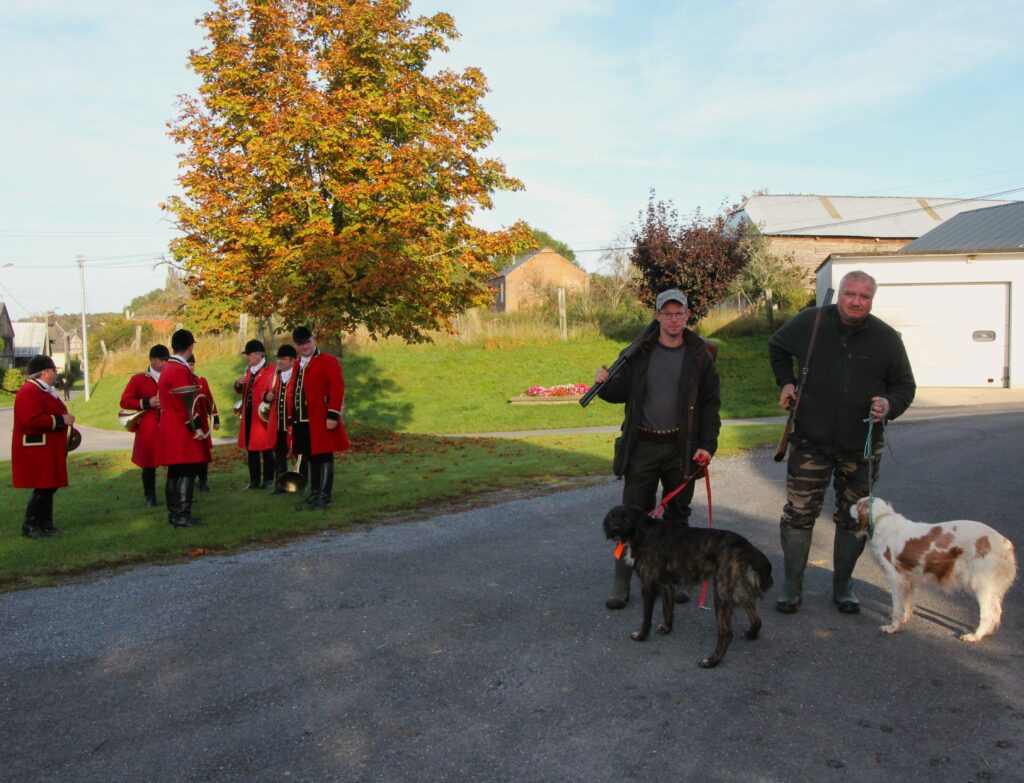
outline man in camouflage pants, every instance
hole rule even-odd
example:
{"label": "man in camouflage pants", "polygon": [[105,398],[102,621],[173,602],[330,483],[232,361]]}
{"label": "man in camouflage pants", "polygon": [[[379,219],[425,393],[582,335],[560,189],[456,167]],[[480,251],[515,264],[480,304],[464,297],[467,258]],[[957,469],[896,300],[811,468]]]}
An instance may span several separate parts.
{"label": "man in camouflage pants", "polygon": [[[775,607],[782,613],[795,613],[801,602],[803,576],[810,550],[813,528],[833,476],[836,496],[833,589],[833,601],[841,613],[858,613],[860,604],[852,590],[852,573],[866,541],[857,537],[849,509],[860,498],[868,495],[884,445],[882,424],[902,414],[912,402],[917,386],[899,333],[870,313],[876,288],[875,279],[863,272],[851,271],[841,279],[837,304],[823,309],[790,445],[787,475],[787,499],[780,522],[781,543],[785,559],[785,579]],[[787,410],[796,397],[795,359],[799,367],[805,366],[816,314],[814,307],[797,314],[769,340],[770,361],[780,390],[780,405]],[[863,457],[868,433],[868,416],[873,422],[870,460]]]}

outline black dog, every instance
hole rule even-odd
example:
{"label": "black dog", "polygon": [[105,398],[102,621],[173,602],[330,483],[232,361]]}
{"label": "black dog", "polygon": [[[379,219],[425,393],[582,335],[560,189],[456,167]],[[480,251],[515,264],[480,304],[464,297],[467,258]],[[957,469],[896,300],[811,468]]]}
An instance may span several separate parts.
{"label": "black dog", "polygon": [[608,512],[603,522],[605,537],[628,544],[628,555],[641,581],[643,601],[643,624],[630,637],[637,641],[644,641],[650,633],[655,597],[660,594],[663,608],[663,623],[657,630],[663,635],[672,631],[676,587],[689,587],[708,579],[713,579],[715,612],[717,623],[717,646],[710,656],[700,661],[700,667],[715,667],[722,659],[732,639],[732,616],[735,607],[744,608],[751,622],[745,638],[756,639],[762,624],[754,603],[772,586],[771,564],[764,554],[743,537],[730,531],[692,528],[651,518],[644,510],[633,506],[616,506]]}

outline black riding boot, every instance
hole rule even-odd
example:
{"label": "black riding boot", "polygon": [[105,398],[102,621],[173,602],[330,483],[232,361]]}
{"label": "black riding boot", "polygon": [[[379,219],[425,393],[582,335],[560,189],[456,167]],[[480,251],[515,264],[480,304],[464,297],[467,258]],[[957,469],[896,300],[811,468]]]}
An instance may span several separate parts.
{"label": "black riding boot", "polygon": [[53,517],[53,505],[56,489],[45,491],[42,495],[39,502],[39,523],[45,536],[50,536],[59,534],[60,530],[54,526]]}
{"label": "black riding boot", "polygon": [[156,507],[156,468],[142,468],[142,482],[145,498],[145,505],[148,507]]}
{"label": "black riding boot", "polygon": [[22,535],[26,537],[36,539],[45,537],[45,533],[43,532],[39,506],[41,496],[35,491],[33,491],[26,506],[26,510],[22,528]]}
{"label": "black riding boot", "polygon": [[316,510],[320,508],[323,477],[324,463],[310,461],[309,466],[309,494],[303,508],[306,510]]}
{"label": "black riding boot", "polygon": [[247,457],[250,481],[246,489],[251,490],[258,490],[263,489],[261,478],[261,459],[260,452],[256,451],[247,451]]}
{"label": "black riding boot", "polygon": [[165,500],[168,511],[168,522],[175,527],[187,527],[192,526],[185,511],[186,495],[184,483],[186,479],[180,476],[173,478],[168,477],[165,484]]}
{"label": "black riding boot", "polygon": [[331,504],[332,500],[334,477],[334,462],[333,459],[322,464],[321,471],[321,489],[319,501],[320,508],[328,508]]}
{"label": "black riding boot", "polygon": [[184,500],[184,507],[183,509],[185,517],[191,526],[196,526],[204,524],[203,521],[192,516],[192,508],[194,496],[194,492],[197,479],[195,475],[188,476],[183,479],[184,486],[183,490]]}

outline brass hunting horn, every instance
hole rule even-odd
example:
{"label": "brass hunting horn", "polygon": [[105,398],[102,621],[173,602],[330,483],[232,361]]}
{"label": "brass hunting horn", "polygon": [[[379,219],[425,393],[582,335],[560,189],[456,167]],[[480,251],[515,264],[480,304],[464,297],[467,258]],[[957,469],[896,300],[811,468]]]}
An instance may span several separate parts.
{"label": "brass hunting horn", "polygon": [[295,470],[286,472],[282,474],[279,480],[279,485],[285,492],[294,493],[298,493],[304,491],[308,482],[308,478],[299,472],[301,464],[302,454],[300,454],[296,460]]}
{"label": "brass hunting horn", "polygon": [[123,410],[118,413],[118,422],[124,429],[131,433],[136,432],[141,423],[141,419],[146,409],[136,411],[125,411]]}
{"label": "brass hunting horn", "polygon": [[172,389],[171,393],[181,397],[188,414],[188,418],[185,423],[191,433],[202,433],[204,437],[209,435],[209,428],[204,426],[207,422],[207,416],[209,409],[209,401],[206,395],[201,393],[199,385],[189,385]]}

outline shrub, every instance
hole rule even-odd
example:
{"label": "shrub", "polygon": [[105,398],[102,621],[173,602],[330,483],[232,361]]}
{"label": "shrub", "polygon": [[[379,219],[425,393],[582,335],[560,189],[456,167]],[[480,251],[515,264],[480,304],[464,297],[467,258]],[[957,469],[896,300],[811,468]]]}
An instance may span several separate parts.
{"label": "shrub", "polygon": [[12,393],[16,393],[25,382],[25,377],[21,370],[14,368],[3,371],[2,390]]}

